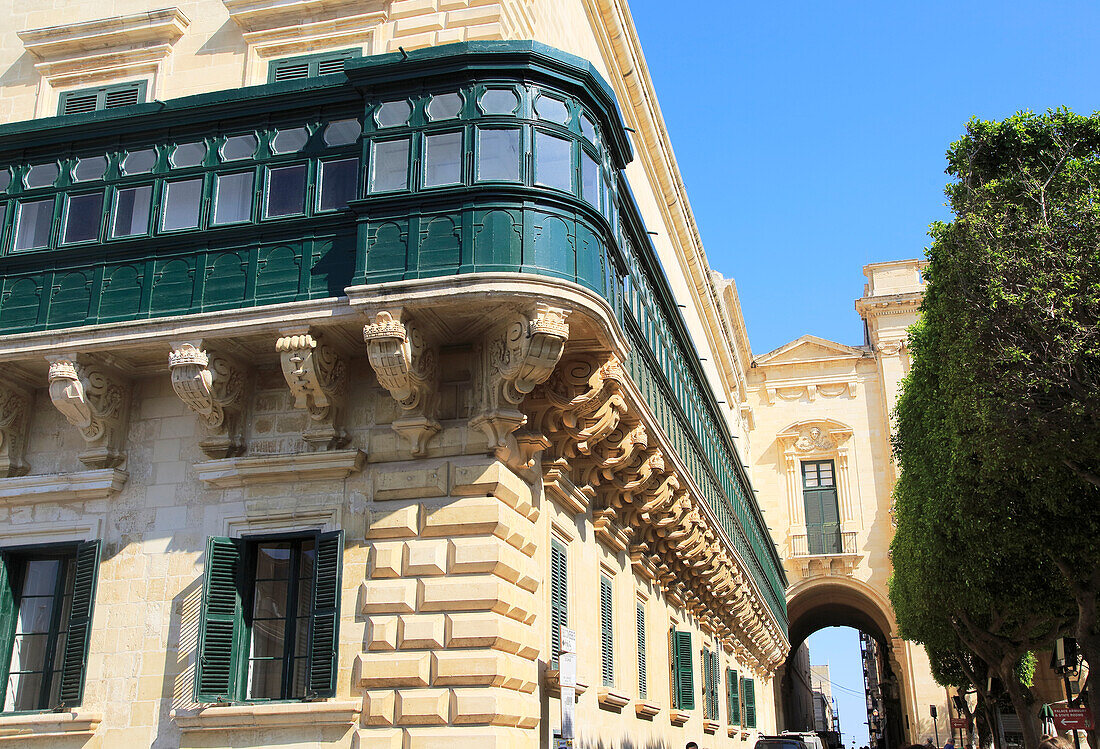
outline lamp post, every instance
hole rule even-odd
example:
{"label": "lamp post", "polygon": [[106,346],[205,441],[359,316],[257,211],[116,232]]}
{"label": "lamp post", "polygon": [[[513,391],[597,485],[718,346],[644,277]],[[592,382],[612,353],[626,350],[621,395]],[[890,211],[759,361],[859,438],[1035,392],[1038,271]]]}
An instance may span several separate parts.
{"label": "lamp post", "polygon": [[938,732],[937,709],[936,705],[932,704],[934,705],[930,705],[930,714],[933,720],[935,735],[935,741],[937,748],[939,745]]}

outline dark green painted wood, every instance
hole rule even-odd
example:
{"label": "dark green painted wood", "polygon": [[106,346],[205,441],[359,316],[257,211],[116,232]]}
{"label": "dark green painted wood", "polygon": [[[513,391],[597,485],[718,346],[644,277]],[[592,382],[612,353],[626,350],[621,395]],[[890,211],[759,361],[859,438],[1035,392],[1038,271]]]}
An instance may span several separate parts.
{"label": "dark green painted wood", "polygon": [[80,544],[77,549],[75,563],[72,595],[64,649],[62,653],[59,696],[60,706],[66,708],[80,706],[83,697],[95,596],[100,560],[101,542],[97,539]]}
{"label": "dark green painted wood", "polygon": [[244,628],[242,612],[241,579],[244,547],[240,540],[221,537],[212,537],[208,540],[195,676],[195,701],[200,702],[230,701],[235,698],[239,689],[239,673],[244,644],[241,640]]}
{"label": "dark green painted wood", "polygon": [[6,692],[8,684],[8,677],[14,644],[14,638],[17,622],[17,609],[15,601],[11,578],[10,557],[5,553],[0,553],[0,706],[6,703]]}
{"label": "dark green painted wood", "polygon": [[672,695],[674,707],[681,710],[691,710],[695,708],[694,691],[693,654],[691,644],[691,633],[687,631],[671,630],[670,637],[670,649],[672,653]]}
{"label": "dark green painted wood", "polygon": [[343,530],[319,534],[317,539],[309,636],[309,685],[307,699],[335,697],[338,666],[338,653],[342,556],[344,542]]}
{"label": "dark green painted wood", "polygon": [[727,695],[727,716],[729,725],[738,726],[741,724],[741,714],[740,685],[737,671],[733,669],[727,669],[726,673]]}

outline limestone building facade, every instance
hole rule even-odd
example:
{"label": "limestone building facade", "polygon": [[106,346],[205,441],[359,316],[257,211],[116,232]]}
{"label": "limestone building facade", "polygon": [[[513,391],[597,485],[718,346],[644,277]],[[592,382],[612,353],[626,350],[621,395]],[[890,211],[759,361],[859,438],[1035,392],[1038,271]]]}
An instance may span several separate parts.
{"label": "limestone building facade", "polygon": [[728,320],[703,250],[624,0],[189,0],[161,8],[142,0],[72,0],[63,7],[6,2],[0,34],[0,663],[3,688],[0,743],[57,747],[549,747],[562,728],[561,624],[577,632],[576,745],[750,747],[757,733],[776,729],[773,676],[788,654],[786,575],[734,439],[745,445],[753,425],[747,340]]}
{"label": "limestone building facade", "polygon": [[[880,731],[887,747],[921,742],[935,733],[929,707],[936,704],[941,723],[949,713],[947,693],[933,681],[923,647],[901,640],[888,597],[887,583],[891,572],[889,545],[894,533],[891,510],[896,468],[891,456],[890,421],[901,380],[908,371],[907,330],[916,320],[923,291],[922,260],[903,260],[866,265],[864,295],[854,302],[865,328],[865,342],[854,346],[807,335],[744,363],[748,384],[740,407],[748,423],[752,474],[764,514],[784,560],[789,582],[787,597],[792,653],[797,653],[809,635],[826,626],[851,626],[874,638],[881,682],[870,692],[880,704]],[[797,663],[788,661],[773,681],[781,728],[802,729]],[[733,328],[743,328],[734,284],[723,281],[723,302]],[[825,653],[810,653],[811,659],[831,656]]]}

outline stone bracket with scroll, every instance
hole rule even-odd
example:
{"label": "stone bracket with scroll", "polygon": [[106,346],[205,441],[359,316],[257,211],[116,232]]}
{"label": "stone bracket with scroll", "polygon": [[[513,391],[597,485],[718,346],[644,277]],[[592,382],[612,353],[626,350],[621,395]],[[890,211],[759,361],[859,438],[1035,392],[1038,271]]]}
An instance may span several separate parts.
{"label": "stone bracket with scroll", "polygon": [[241,454],[245,448],[243,429],[248,374],[243,366],[216,350],[206,347],[201,339],[173,343],[169,358],[172,386],[178,397],[198,416],[203,433],[198,444],[205,454],[212,458],[226,458]]}
{"label": "stone bracket with scroll", "polygon": [[24,475],[28,469],[25,459],[26,446],[30,421],[30,415],[33,404],[33,395],[29,390],[12,383],[0,381],[0,477],[12,477]]}
{"label": "stone bracket with scroll", "polygon": [[73,354],[46,357],[50,364],[48,372],[49,394],[54,405],[70,424],[78,428],[88,447],[77,456],[89,468],[99,469],[119,466],[125,459],[124,448],[128,426],[131,395],[131,385],[112,369],[89,357]]}
{"label": "stone bracket with scroll", "polygon": [[307,411],[308,421],[302,437],[314,449],[338,449],[348,443],[349,439],[343,423],[343,413],[346,403],[347,381],[347,364],[335,349],[325,344],[320,335],[305,328],[287,331],[277,340],[275,348],[279,355],[283,374],[294,398],[294,407]]}

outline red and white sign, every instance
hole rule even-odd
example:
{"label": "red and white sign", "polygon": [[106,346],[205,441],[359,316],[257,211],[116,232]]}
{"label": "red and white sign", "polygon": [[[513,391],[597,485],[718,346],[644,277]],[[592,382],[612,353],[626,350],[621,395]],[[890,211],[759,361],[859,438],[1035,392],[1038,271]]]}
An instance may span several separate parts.
{"label": "red and white sign", "polygon": [[1064,705],[1050,705],[1053,714],[1055,727],[1060,731],[1079,730],[1091,730],[1094,724],[1093,717],[1090,710],[1086,707],[1075,707]]}
{"label": "red and white sign", "polygon": [[968,726],[968,720],[965,718],[951,718],[951,729],[966,729]]}

